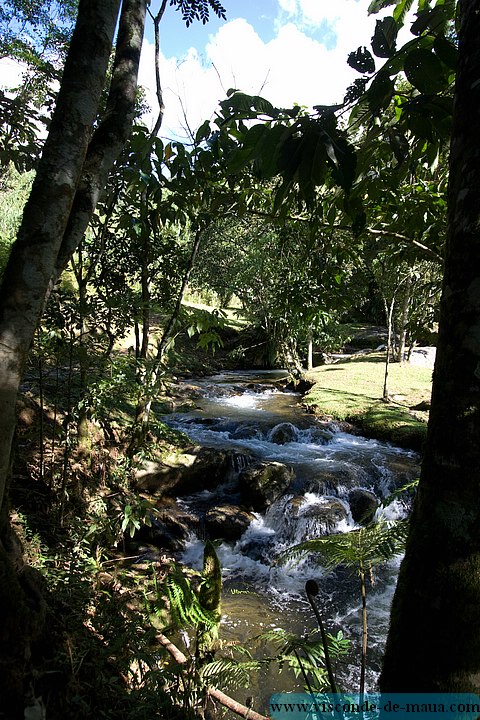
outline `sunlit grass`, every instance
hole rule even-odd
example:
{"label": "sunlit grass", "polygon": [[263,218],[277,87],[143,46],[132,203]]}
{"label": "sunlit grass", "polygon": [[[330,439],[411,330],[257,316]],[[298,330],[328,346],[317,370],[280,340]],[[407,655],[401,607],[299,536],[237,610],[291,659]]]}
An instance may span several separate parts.
{"label": "sunlit grass", "polygon": [[416,405],[430,399],[431,389],[432,369],[406,364],[391,363],[389,370],[389,396],[392,402],[386,403],[382,401],[385,364],[385,353],[375,353],[366,357],[356,358],[330,365],[321,366],[307,373],[307,378],[316,383],[304,399],[309,406],[316,406],[316,412],[341,420],[348,420],[360,426],[362,430],[366,434],[407,446],[419,448],[425,437],[428,413],[411,409]]}

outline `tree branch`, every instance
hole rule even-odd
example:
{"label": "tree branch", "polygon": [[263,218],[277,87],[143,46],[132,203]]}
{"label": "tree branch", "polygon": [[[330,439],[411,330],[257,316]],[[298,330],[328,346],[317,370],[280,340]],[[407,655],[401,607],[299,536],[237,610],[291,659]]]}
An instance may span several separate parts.
{"label": "tree branch", "polygon": [[160,69],[160,23],[166,8],[167,0],[163,0],[162,4],[159,11],[154,17],[149,9],[148,12],[153,19],[154,25],[155,47],[155,67],[156,93],[159,109],[157,119],[151,133],[151,137],[156,137],[162,125],[165,107],[163,100],[163,91],[161,86]]}
{"label": "tree branch", "polygon": [[[238,715],[248,720],[270,720],[265,716],[261,715],[252,709],[243,705],[221,691],[215,688],[208,688],[207,692],[210,697],[216,700],[222,705]],[[178,664],[187,664],[187,658],[166,636],[161,633],[157,633],[156,638],[161,644],[168,651]]]}

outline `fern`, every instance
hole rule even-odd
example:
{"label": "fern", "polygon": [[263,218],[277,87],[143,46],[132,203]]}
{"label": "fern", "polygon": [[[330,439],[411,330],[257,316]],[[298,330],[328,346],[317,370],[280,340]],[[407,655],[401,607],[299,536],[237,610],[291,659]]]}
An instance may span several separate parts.
{"label": "fern", "polygon": [[[288,632],[281,628],[265,631],[255,639],[259,641],[274,643],[278,648],[278,653],[274,658],[270,658],[268,662],[274,662],[278,663],[280,673],[286,667],[293,671],[296,677],[303,676],[304,678],[309,677],[308,683],[318,691],[328,689],[330,685],[325,665],[325,654],[322,640],[316,638],[316,633],[312,633],[303,637]],[[339,632],[336,636],[328,634],[329,650],[330,656],[336,661],[350,651],[350,642],[343,637],[343,633]]]}
{"label": "fern", "polygon": [[[202,606],[196,593],[195,593],[189,580],[177,565],[173,564],[170,572],[167,576],[162,586],[167,601],[173,627],[180,628],[187,626],[197,627],[201,624],[206,628],[212,628],[216,627],[218,620],[217,613],[209,611]],[[160,606],[155,608],[156,614],[161,616],[161,608],[162,604],[160,601]]]}
{"label": "fern", "polygon": [[250,683],[250,673],[260,670],[266,663],[266,661],[256,660],[243,661],[227,658],[222,658],[206,664],[200,670],[199,675],[206,685],[213,685],[228,688],[248,687]]}
{"label": "fern", "polygon": [[419,483],[419,479],[417,478],[399,487],[390,494],[382,501],[381,506],[386,507],[390,504],[397,499],[402,497],[405,493],[412,493],[416,492]]}
{"label": "fern", "polygon": [[332,570],[339,565],[357,569],[361,567],[372,567],[388,560],[403,551],[407,532],[407,521],[380,521],[350,532],[321,537],[306,541],[289,548],[277,558],[277,562],[284,563],[291,561],[298,561],[310,553],[317,554],[326,570]]}

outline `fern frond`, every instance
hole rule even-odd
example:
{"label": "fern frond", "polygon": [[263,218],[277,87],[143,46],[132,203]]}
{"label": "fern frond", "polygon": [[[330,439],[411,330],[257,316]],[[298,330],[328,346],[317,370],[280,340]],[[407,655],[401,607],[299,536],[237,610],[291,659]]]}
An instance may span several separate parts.
{"label": "fern frond", "polygon": [[416,492],[419,482],[419,477],[399,487],[388,495],[381,503],[381,507],[388,507],[391,503],[397,499],[401,499],[403,495],[407,493]]}
{"label": "fern frond", "polygon": [[[168,604],[168,608],[173,626],[178,627],[192,626],[196,627],[201,624],[206,629],[212,629],[216,627],[218,623],[217,613],[209,611],[202,606],[197,595],[194,591],[190,582],[178,566],[173,565],[171,570],[165,579],[162,586],[163,592]],[[162,605],[162,598],[159,592],[158,596],[158,600]]]}
{"label": "fern frond", "polygon": [[372,567],[388,560],[403,551],[407,530],[407,521],[380,521],[350,532],[325,536],[306,541],[290,548],[280,555],[277,561],[283,563],[290,561],[297,561],[310,554],[319,555],[320,562],[327,571],[332,570],[339,565],[351,568]]}
{"label": "fern frond", "polygon": [[258,671],[265,663],[261,661],[247,661],[241,662],[230,659],[224,658],[212,662],[205,665],[201,668],[199,673],[202,680],[208,685],[213,685],[230,688],[244,687],[248,687],[250,683],[250,673]]}

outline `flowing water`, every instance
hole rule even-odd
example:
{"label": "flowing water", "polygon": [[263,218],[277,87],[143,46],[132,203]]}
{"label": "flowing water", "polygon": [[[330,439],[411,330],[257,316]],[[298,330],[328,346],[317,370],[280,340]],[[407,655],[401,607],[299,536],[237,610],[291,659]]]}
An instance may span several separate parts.
{"label": "flowing water", "polygon": [[[359,579],[341,567],[329,575],[309,558],[299,563],[282,565],[274,562],[279,553],[296,543],[331,532],[346,532],[356,527],[349,506],[349,492],[355,488],[364,488],[381,499],[418,475],[418,458],[415,453],[344,432],[333,424],[322,424],[313,416],[306,414],[298,394],[283,392],[277,385],[282,373],[236,373],[212,376],[195,382],[199,397],[196,410],[172,415],[167,421],[201,446],[235,449],[236,466],[224,485],[212,491],[203,491],[180,501],[184,506],[197,511],[226,502],[239,503],[238,488],[235,484],[237,472],[256,459],[279,462],[294,468],[295,477],[287,491],[264,512],[255,514],[255,519],[235,544],[222,542],[218,549],[223,573],[224,587],[222,635],[248,644],[252,637],[272,628],[281,627],[300,635],[316,626],[304,592],[305,580],[315,579],[320,587],[318,602],[329,631],[334,632],[340,629],[352,640],[353,656],[339,671],[342,687],[350,692],[358,689],[358,659],[361,634]],[[399,562],[398,557],[376,572],[374,585],[369,591],[369,651],[368,690],[376,689],[380,658],[388,624],[389,609]],[[265,709],[270,693],[287,689],[290,681],[274,672],[255,688],[244,693],[257,695],[256,709]],[[203,539],[192,536],[180,560],[199,569],[202,561]],[[386,509],[378,511],[392,518],[401,517],[407,512],[404,502],[397,500]],[[274,428],[286,423],[288,434],[280,445]]]}

